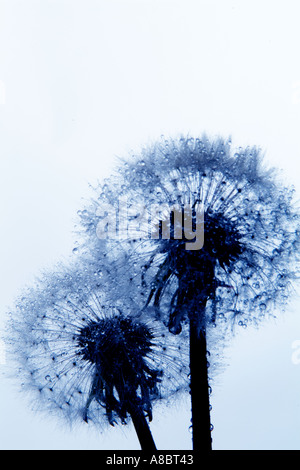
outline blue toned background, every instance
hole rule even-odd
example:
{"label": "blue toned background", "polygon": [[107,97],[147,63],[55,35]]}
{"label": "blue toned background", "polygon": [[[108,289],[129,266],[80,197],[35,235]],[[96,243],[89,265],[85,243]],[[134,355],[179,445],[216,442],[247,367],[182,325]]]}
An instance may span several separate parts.
{"label": "blue toned background", "polygon": [[[87,185],[109,174],[116,157],[160,136],[182,132],[196,135],[205,131],[212,134],[232,135],[233,145],[257,144],[266,150],[266,159],[270,164],[283,169],[288,183],[294,184],[299,194],[300,147],[299,130],[300,120],[299,1],[235,0],[0,0],[0,292],[0,327],[3,328],[7,309],[23,286],[30,283],[39,271],[70,255],[76,241],[74,230],[77,212],[91,193]],[[214,382],[212,397],[213,449],[300,449],[300,366],[296,340],[300,340],[300,302],[296,297],[287,312],[258,331],[238,329],[224,360],[227,366]],[[53,419],[43,419],[31,412],[23,398],[4,377],[7,366],[4,348],[0,345],[0,449],[139,449],[133,428],[122,426],[102,435],[85,425],[71,432]],[[189,398],[172,408],[154,410],[153,433],[159,449],[191,449]]]}

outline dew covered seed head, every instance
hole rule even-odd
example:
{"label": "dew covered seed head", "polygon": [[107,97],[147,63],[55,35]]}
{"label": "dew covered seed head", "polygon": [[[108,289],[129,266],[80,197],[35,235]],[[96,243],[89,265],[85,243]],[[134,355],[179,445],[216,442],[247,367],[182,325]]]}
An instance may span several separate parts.
{"label": "dew covered seed head", "polygon": [[[163,139],[141,149],[140,153],[128,157],[118,169],[115,175],[97,188],[95,201],[81,218],[81,223],[87,237],[83,245],[94,248],[97,257],[97,248],[103,241],[96,237],[97,211],[104,202],[117,209],[120,196],[130,201],[130,207],[145,208],[144,213],[139,209],[135,219],[149,224],[148,230],[141,222],[142,230],[135,230],[135,238],[131,237],[132,221],[118,239],[107,239],[113,259],[125,252],[124,278],[129,265],[133,267],[131,277],[135,284],[136,303],[154,305],[167,325],[171,319],[177,317],[178,332],[186,320],[192,304],[193,310],[206,299],[205,317],[200,320],[203,326],[221,319],[233,324],[258,324],[268,315],[274,315],[278,306],[282,311],[293,291],[299,272],[299,209],[295,201],[294,189],[282,182],[275,170],[266,168],[261,150],[257,147],[233,148],[231,141],[219,137],[211,139],[203,135],[199,138],[186,137]],[[159,237],[148,236],[153,232],[152,207],[166,207],[171,211],[175,206],[183,211],[187,205],[195,210],[201,206],[204,214],[204,243],[201,249],[186,248],[186,241],[192,245],[193,240],[184,238],[184,218],[177,226],[165,209],[162,213]],[[169,223],[169,235],[164,237],[163,228]],[[191,223],[196,234],[195,217]]]}
{"label": "dew covered seed head", "polygon": [[188,355],[184,347],[179,347],[162,324],[145,311],[139,312],[134,304],[127,303],[123,312],[120,307],[110,306],[104,295],[104,291],[109,288],[103,279],[100,287],[93,270],[85,269],[90,263],[80,259],[74,267],[43,275],[34,287],[30,288],[18,299],[12,312],[7,336],[12,359],[16,364],[18,372],[17,378],[22,384],[22,392],[27,391],[35,410],[57,413],[71,423],[86,421],[100,425],[100,429],[119,422],[126,424],[130,418],[132,407],[139,408],[151,421],[153,404],[167,401],[176,393],[187,389]]}

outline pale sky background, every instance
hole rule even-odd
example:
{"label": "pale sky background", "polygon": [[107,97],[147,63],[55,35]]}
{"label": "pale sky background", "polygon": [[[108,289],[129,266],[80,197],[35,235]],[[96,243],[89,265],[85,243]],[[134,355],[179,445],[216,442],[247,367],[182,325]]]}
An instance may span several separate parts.
{"label": "pale sky background", "polygon": [[[73,229],[77,211],[90,194],[88,184],[109,174],[117,155],[122,155],[159,136],[179,133],[231,135],[235,146],[257,144],[265,150],[267,162],[284,170],[287,182],[294,184],[299,195],[300,145],[300,65],[299,58],[300,30],[299,25],[300,5],[297,0],[31,0],[0,0],[0,279],[0,327],[3,328],[6,311],[24,285],[31,282],[41,269],[69,256],[76,240]],[[213,449],[285,449],[300,450],[300,366],[298,353],[300,336],[300,301],[294,300],[287,313],[257,331],[239,330],[226,357],[227,367],[213,387],[212,401]],[[103,435],[85,425],[72,433],[52,419],[41,418],[31,412],[23,398],[3,376],[7,366],[3,349],[0,355],[0,449],[140,449],[132,427],[121,427]],[[191,449],[191,435],[189,431],[190,407],[188,399],[175,409],[154,411],[153,433],[159,449]]]}

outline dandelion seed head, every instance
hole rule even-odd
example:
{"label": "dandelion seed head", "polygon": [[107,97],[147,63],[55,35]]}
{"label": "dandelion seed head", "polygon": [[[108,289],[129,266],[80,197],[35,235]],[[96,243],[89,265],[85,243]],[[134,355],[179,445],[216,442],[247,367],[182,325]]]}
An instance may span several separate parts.
{"label": "dandelion seed head", "polygon": [[[120,195],[130,200],[132,205],[136,204],[148,208],[154,205],[171,207],[175,204],[182,208],[187,204],[194,208],[203,207],[204,215],[204,246],[199,250],[186,250],[184,236],[180,240],[172,238],[172,226],[169,239],[152,239],[142,236],[133,240],[124,236],[121,240],[107,240],[113,257],[123,258],[125,271],[135,263],[131,278],[136,286],[134,290],[137,304],[145,304],[145,292],[149,293],[148,304],[153,306],[167,325],[171,317],[177,321],[173,325],[174,332],[180,332],[187,318],[187,312],[206,299],[205,316],[198,320],[205,325],[225,318],[228,324],[258,325],[267,315],[275,315],[276,309],[283,309],[294,291],[299,272],[299,210],[295,201],[294,189],[283,184],[274,169],[265,167],[262,151],[258,147],[233,148],[230,140],[219,138],[210,139],[205,134],[200,138],[183,137],[175,139],[163,139],[142,149],[139,154],[126,159],[111,180],[97,190],[98,197],[96,204],[100,207],[104,200],[116,207]],[[89,207],[87,219],[82,219],[82,225],[88,236],[88,245],[94,244],[96,254],[99,241],[90,227],[96,224],[95,210]]]}
{"label": "dandelion seed head", "polygon": [[[34,287],[30,288],[18,299],[12,312],[7,337],[10,352],[18,371],[18,382],[22,383],[21,390],[29,394],[33,408],[39,412],[43,411],[61,416],[71,424],[82,421],[92,422],[104,429],[107,424],[128,423],[130,406],[140,406],[151,420],[153,403],[167,402],[177,390],[184,391],[187,386],[186,380],[188,364],[187,352],[184,348],[179,351],[177,345],[160,322],[155,322],[152,316],[145,311],[141,313],[133,310],[128,313],[108,304],[103,293],[104,285],[99,286],[93,270],[87,270],[83,261],[77,261],[76,267],[61,269],[55,273],[43,275]],[[132,403],[127,402],[129,394],[132,398]]]}

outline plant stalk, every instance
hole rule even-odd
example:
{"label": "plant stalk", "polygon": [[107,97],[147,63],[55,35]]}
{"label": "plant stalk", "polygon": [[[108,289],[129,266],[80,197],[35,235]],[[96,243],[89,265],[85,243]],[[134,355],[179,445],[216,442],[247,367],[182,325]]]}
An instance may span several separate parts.
{"label": "plant stalk", "polygon": [[207,350],[206,333],[205,329],[199,327],[199,323],[197,320],[197,315],[190,317],[190,385],[192,416],[193,442],[193,449],[197,451],[208,451],[212,450],[211,428],[210,417],[209,386],[208,379]]}
{"label": "plant stalk", "polygon": [[141,446],[141,450],[148,451],[157,451],[156,446],[146,418],[142,410],[138,407],[131,406],[129,410],[130,415],[132,419],[133,424]]}

